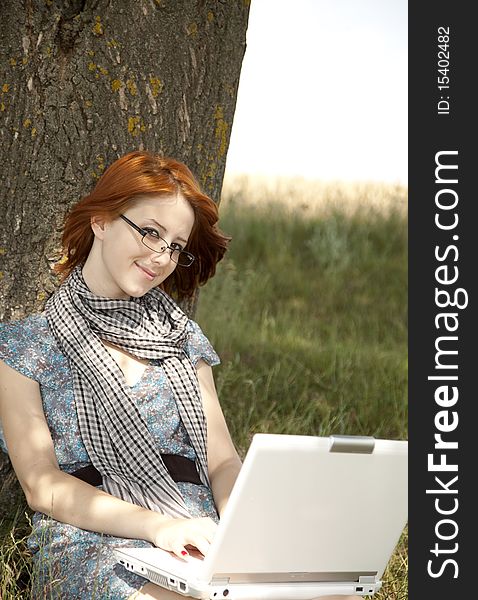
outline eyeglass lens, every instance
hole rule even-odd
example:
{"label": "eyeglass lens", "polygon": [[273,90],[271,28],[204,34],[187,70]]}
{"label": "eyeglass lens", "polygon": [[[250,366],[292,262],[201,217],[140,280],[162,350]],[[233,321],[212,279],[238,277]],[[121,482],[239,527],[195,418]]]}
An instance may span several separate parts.
{"label": "eyeglass lens", "polygon": [[181,250],[170,247],[165,240],[160,237],[147,233],[143,237],[143,242],[147,247],[156,252],[161,253],[169,251],[172,260],[181,266],[188,266],[192,263],[194,259],[191,254]]}

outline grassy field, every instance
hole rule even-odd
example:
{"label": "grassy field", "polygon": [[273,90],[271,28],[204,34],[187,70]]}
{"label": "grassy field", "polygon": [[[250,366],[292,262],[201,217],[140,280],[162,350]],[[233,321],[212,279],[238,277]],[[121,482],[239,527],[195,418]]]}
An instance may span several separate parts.
{"label": "grassy field", "polygon": [[394,200],[398,190],[392,186],[388,205],[382,197],[382,206],[370,208],[366,198],[374,191],[370,185],[364,198],[357,198],[355,208],[346,200],[343,211],[337,201],[329,202],[327,197],[317,199],[316,205],[296,205],[288,194],[283,199],[272,193],[256,203],[240,193],[225,195],[221,207],[221,227],[234,237],[227,258],[219,264],[217,276],[201,291],[197,319],[221,355],[223,362],[216,370],[217,387],[236,442],[243,451],[255,431],[264,431],[316,434],[360,434],[403,439],[407,437],[407,223],[402,204]]}
{"label": "grassy field", "polygon": [[[225,182],[221,211],[221,228],[234,238],[226,259],[219,265],[217,275],[201,291],[196,318],[220,355],[223,363],[215,369],[217,387],[230,429],[239,451],[244,454],[254,432],[292,433],[313,435],[356,434],[407,440],[407,242],[406,189],[397,186],[309,183],[302,181],[260,181],[241,178]],[[14,523],[4,523],[0,552],[0,600],[10,600],[30,597],[22,581],[28,578],[29,563],[24,540],[28,527],[21,508]],[[385,574],[383,589],[374,597],[378,600],[403,600],[407,598],[407,532],[404,532]]]}

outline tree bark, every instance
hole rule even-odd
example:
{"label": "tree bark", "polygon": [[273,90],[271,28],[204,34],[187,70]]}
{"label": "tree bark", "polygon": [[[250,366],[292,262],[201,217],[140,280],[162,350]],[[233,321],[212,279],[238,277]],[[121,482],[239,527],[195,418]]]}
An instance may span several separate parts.
{"label": "tree bark", "polygon": [[[69,207],[89,191],[106,167],[118,157],[132,150],[145,149],[177,158],[189,166],[206,192],[218,203],[220,195],[245,43],[250,0],[3,0],[0,4],[0,215],[0,319],[7,320],[41,310],[46,299],[58,284],[51,267],[58,257],[60,233],[65,214]],[[0,473],[5,477],[4,466],[0,457]]]}

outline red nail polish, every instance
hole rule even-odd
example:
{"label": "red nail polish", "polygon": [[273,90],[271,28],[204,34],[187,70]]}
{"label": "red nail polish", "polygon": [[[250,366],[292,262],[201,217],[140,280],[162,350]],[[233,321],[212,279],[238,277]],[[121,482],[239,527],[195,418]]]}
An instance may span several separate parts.
{"label": "red nail polish", "polygon": [[188,555],[188,552],[184,550],[182,552],[181,550],[181,555],[184,556]]}

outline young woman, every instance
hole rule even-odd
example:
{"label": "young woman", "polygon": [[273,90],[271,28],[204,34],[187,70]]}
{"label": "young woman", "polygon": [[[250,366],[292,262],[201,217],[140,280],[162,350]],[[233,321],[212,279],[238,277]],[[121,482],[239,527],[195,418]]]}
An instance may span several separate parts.
{"label": "young woman", "polygon": [[173,594],[124,569],[113,557],[113,548],[120,546],[158,546],[184,558],[192,546],[205,555],[241,465],[218,402],[211,367],[219,362],[216,354],[197,324],[186,317],[169,295],[185,298],[213,275],[229,241],[217,228],[217,208],[202,192],[186,165],[145,152],[132,152],[109,166],[90,195],[81,200],[67,216],[63,237],[65,259],[56,267],[65,281],[47,303],[45,312],[2,325],[0,334],[0,420],[4,431],[3,446],[7,450],[30,507],[35,511],[29,544],[34,559],[33,598],[75,599],[178,598]]}
{"label": "young woman", "polygon": [[67,279],[46,305],[46,312],[2,325],[0,336],[1,373],[0,414],[6,446],[30,507],[36,512],[30,542],[35,564],[35,597],[44,597],[50,587],[60,599],[96,597],[127,598],[144,586],[147,580],[124,571],[113,559],[112,548],[123,545],[157,545],[183,557],[191,545],[205,553],[241,465],[218,403],[210,365],[218,364],[218,357],[198,326],[184,315],[166,292],[174,291],[180,299],[187,296],[212,276],[229,240],[216,229],[217,208],[202,192],[185,164],[139,151],[117,160],[102,176],[92,193],[75,206],[66,220],[63,238],[66,257],[58,269]]}

